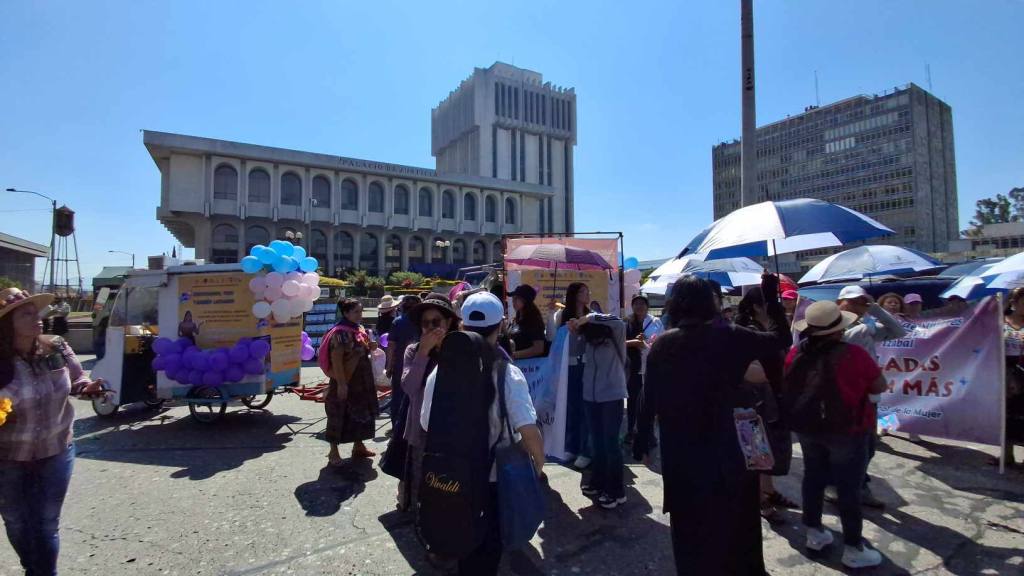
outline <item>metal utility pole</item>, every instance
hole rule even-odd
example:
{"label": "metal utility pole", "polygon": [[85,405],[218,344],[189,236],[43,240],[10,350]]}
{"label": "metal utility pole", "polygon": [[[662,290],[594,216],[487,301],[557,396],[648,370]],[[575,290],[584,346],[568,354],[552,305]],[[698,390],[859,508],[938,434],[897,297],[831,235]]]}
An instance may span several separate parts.
{"label": "metal utility pole", "polygon": [[740,208],[756,200],[756,178],[757,170],[756,147],[755,67],[754,56],[753,0],[741,0],[741,28],[742,116]]}
{"label": "metal utility pole", "polygon": [[[9,192],[31,194],[41,197],[51,202],[51,238],[49,256],[47,263],[50,275],[50,287],[51,291],[55,290],[56,252],[57,248],[56,244],[57,206],[56,200],[44,194],[34,191],[17,189],[13,187],[9,187],[4,191]],[[44,268],[44,281],[46,271]]]}

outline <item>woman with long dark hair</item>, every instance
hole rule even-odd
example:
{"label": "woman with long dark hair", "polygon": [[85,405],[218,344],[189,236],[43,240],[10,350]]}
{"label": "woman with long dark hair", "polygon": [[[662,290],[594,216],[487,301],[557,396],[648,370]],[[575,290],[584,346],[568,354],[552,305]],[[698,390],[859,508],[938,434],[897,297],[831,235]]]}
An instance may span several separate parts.
{"label": "woman with long dark hair", "polygon": [[634,441],[634,458],[646,460],[654,421],[659,423],[665,511],[669,512],[677,574],[746,576],[765,574],[762,545],[757,472],[749,469],[738,438],[736,410],[754,407],[742,384],[746,368],[757,358],[781,352],[793,341],[778,296],[778,276],[764,275],[762,287],[768,312],[770,333],[760,332],[718,322],[719,311],[713,286],[706,280],[687,275],[673,286],[667,310],[675,328],[661,335],[653,345],[646,365],[645,394],[637,436]]}
{"label": "woman with long dark hair", "polygon": [[[744,382],[757,397],[757,412],[763,418],[775,461],[773,469],[760,475],[761,515],[770,522],[781,521],[777,507],[794,508],[798,505],[777,491],[774,486],[773,477],[788,475],[792,456],[792,435],[785,425],[779,408],[783,388],[785,352],[780,351],[759,358],[750,364],[744,377]],[[771,322],[761,287],[752,287],[742,298],[737,308],[736,325],[760,332],[769,332],[769,326]]]}
{"label": "woman with long dark hair", "polygon": [[0,423],[0,510],[9,540],[27,574],[56,574],[59,549],[59,518],[71,477],[75,455],[72,427],[75,416],[69,396],[96,397],[104,394],[102,380],[92,381],[85,373],[70,346],[61,337],[44,336],[40,313],[54,299],[52,294],[31,295],[16,288],[0,290],[0,395],[3,399],[3,419]]}
{"label": "woman with long dark hair", "polygon": [[[590,465],[591,445],[589,437],[589,427],[583,411],[583,380],[585,361],[586,343],[582,333],[569,333],[568,338],[568,370],[565,451],[576,456],[574,465],[582,470]],[[565,307],[556,313],[556,324],[563,327],[571,320],[584,317],[589,314],[590,291],[586,283],[572,283],[567,287]]]}
{"label": "woman with long dark hair", "polygon": [[328,459],[330,465],[336,466],[342,463],[338,445],[353,442],[352,458],[369,458],[375,455],[362,442],[373,437],[375,419],[378,414],[378,403],[370,353],[376,346],[361,323],[363,308],[359,300],[346,298],[339,301],[338,306],[341,318],[336,326],[325,339],[329,348],[331,375],[325,401],[325,409],[327,416],[326,438],[330,444]]}
{"label": "woman with long dark hair", "polygon": [[1006,366],[1006,442],[1004,452],[1004,457],[1007,464],[1013,466],[1015,462],[1013,449],[1015,444],[1024,443],[1024,288],[1016,288],[1010,294],[1007,300],[1007,308],[1004,319],[1004,327]]}
{"label": "woman with long dark hair", "polygon": [[540,311],[535,303],[537,292],[533,287],[524,284],[517,287],[511,294],[515,313],[512,325],[510,329],[510,336],[514,345],[513,358],[517,360],[545,356],[545,323]]}

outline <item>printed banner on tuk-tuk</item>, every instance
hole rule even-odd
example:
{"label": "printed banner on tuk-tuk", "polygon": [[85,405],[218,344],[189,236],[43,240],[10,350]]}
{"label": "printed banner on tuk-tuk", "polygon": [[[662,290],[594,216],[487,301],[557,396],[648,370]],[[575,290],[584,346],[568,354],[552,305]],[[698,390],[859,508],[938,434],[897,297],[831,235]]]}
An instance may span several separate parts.
{"label": "printed banner on tuk-tuk", "polygon": [[880,421],[885,427],[899,431],[1000,446],[1002,436],[1004,383],[1002,378],[1004,357],[1001,332],[1002,320],[999,302],[996,297],[988,297],[956,317],[942,317],[905,321],[904,326],[911,332],[907,337],[881,343],[876,348],[880,364],[889,387],[878,406]]}
{"label": "printed banner on tuk-tuk", "polygon": [[178,317],[177,336],[193,339],[196,345],[203,349],[233,346],[241,338],[259,336],[262,323],[267,324],[252,315],[253,297],[248,287],[249,276],[241,272],[227,273],[208,273],[184,274],[178,277]]}
{"label": "printed banner on tuk-tuk", "polygon": [[[586,284],[591,294],[587,305],[594,311],[618,313],[617,272],[602,270],[589,271],[567,270],[549,270],[527,269],[508,272],[508,292],[510,293],[521,284],[529,285],[537,291],[536,305],[545,315],[557,302],[565,304],[566,290],[570,284],[578,282]],[[615,299],[610,297],[613,291],[608,288],[614,284]]]}
{"label": "printed banner on tuk-tuk", "polygon": [[567,399],[568,361],[567,347],[568,341],[568,327],[563,327],[558,330],[547,357],[515,360],[514,364],[522,371],[528,382],[531,398],[534,404],[542,429],[545,454],[560,460],[565,460],[566,403]]}
{"label": "printed banner on tuk-tuk", "polygon": [[301,363],[301,335],[302,325],[300,317],[282,324],[274,324],[261,330],[261,335],[269,335],[271,340],[270,369],[268,376],[275,387],[298,383],[300,379]]}

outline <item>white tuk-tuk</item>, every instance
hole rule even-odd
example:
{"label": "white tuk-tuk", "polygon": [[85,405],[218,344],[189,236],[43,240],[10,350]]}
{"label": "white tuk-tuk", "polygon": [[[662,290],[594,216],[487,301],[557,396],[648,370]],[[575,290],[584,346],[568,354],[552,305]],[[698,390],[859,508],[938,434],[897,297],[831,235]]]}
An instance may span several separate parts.
{"label": "white tuk-tuk", "polygon": [[[228,403],[237,399],[250,408],[264,408],[278,389],[299,384],[300,377],[301,318],[278,325],[270,319],[257,319],[252,313],[253,297],[248,287],[250,277],[236,264],[175,266],[162,270],[131,272],[116,297],[106,334],[106,355],[93,367],[92,378],[104,378],[112,394],[93,400],[93,409],[101,417],[112,417],[121,405],[140,402],[156,408],[171,399],[187,402],[193,419],[205,423],[216,421],[225,411]],[[171,379],[165,371],[155,371],[153,343],[159,337],[188,340],[202,350],[231,346],[243,339],[264,339],[271,349],[262,374],[247,374],[239,380],[212,385],[193,382],[185,383]]]}

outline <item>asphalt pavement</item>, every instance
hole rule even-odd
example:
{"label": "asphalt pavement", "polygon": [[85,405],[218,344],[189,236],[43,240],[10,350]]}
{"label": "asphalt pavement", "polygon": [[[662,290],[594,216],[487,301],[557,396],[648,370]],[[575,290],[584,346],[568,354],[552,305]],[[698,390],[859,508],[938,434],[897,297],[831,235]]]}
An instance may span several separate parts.
{"label": "asphalt pavement", "polygon": [[[276,396],[265,411],[233,406],[218,424],[204,425],[192,422],[184,405],[155,410],[131,405],[110,420],[96,417],[87,402],[76,401],[76,467],[62,519],[61,573],[73,575],[372,575],[441,574],[427,562],[409,517],[395,511],[396,481],[377,470],[378,459],[348,462],[340,470],[326,467],[323,406],[289,394]],[[914,444],[899,436],[885,438],[871,467],[875,493],[890,505],[883,511],[866,511],[865,535],[887,557],[884,565],[862,574],[1024,574],[1024,473],[1014,470],[1001,477],[987,461],[996,449],[928,438]],[[536,576],[546,574],[623,575],[674,574],[667,517],[661,513],[662,485],[657,471],[630,462],[626,473],[628,504],[612,511],[598,509],[579,493],[580,472],[555,464],[545,466],[551,485],[549,517],[526,551],[505,554],[501,574]],[[771,575],[841,574],[841,546],[812,557],[804,549],[798,511],[786,511],[782,525],[763,524],[765,556]],[[791,474],[778,483],[780,490],[798,502],[802,462],[797,446]],[[0,574],[19,574],[17,559],[6,542],[0,544]],[[387,420],[381,419],[372,448],[380,452],[386,445]],[[835,509],[826,504],[826,525],[840,534]],[[304,383],[322,380],[318,368],[303,368]]]}

